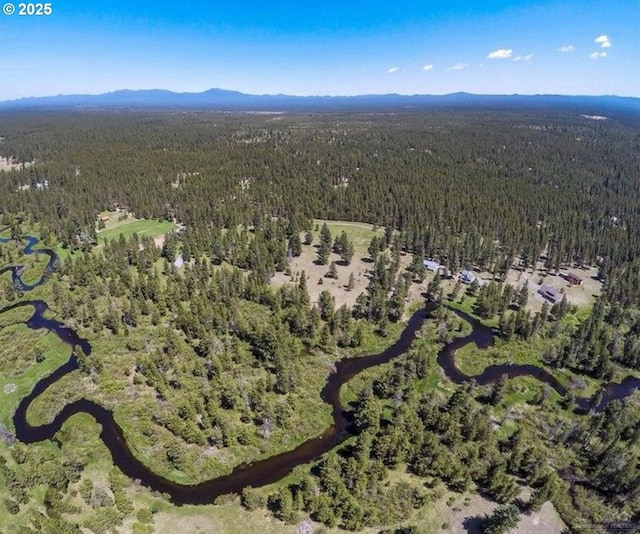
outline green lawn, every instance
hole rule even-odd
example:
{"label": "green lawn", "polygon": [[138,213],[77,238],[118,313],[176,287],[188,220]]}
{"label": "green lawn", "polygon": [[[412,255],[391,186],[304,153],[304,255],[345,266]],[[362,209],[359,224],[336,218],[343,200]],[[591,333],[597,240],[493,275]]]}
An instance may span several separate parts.
{"label": "green lawn", "polygon": [[71,248],[65,247],[60,243],[56,245],[56,246],[53,250],[57,255],[59,259],[64,261],[65,260],[69,258],[72,254]]}
{"label": "green lawn", "polygon": [[129,219],[116,222],[106,228],[97,232],[99,242],[104,242],[111,239],[118,239],[121,233],[127,238],[131,236],[135,233],[140,237],[153,237],[165,234],[174,228],[173,223],[168,221],[161,221],[142,219]]}
{"label": "green lawn", "polygon": [[567,315],[560,320],[563,326],[569,325],[574,327],[582,322],[587,319],[591,312],[593,306],[589,305],[587,306],[581,306],[577,307],[576,311]]}
{"label": "green lawn", "polygon": [[337,221],[314,219],[314,231],[316,224],[320,230],[325,222],[329,228],[333,239],[337,237],[344,231],[353,243],[356,254],[361,255],[368,255],[367,250],[372,238],[377,235],[379,237],[384,236],[384,228],[380,227],[375,230],[372,224],[343,221]]}

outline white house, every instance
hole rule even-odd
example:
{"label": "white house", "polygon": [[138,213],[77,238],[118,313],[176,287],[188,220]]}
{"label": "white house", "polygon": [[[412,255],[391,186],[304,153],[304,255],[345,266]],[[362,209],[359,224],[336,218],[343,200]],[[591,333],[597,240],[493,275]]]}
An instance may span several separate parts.
{"label": "white house", "polygon": [[428,271],[437,272],[441,267],[441,266],[438,262],[431,260],[425,260],[424,259],[423,264],[426,268]]}

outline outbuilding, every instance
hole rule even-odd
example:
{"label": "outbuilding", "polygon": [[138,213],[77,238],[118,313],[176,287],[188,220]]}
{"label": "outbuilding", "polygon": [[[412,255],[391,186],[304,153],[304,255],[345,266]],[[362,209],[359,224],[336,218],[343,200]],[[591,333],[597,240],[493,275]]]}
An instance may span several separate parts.
{"label": "outbuilding", "polygon": [[459,278],[460,282],[467,284],[471,284],[476,280],[476,276],[475,275],[472,271],[467,270],[463,270],[460,274]]}
{"label": "outbuilding", "polygon": [[424,259],[423,264],[428,271],[437,272],[441,267],[441,266],[438,262],[431,260],[425,260]]}
{"label": "outbuilding", "polygon": [[565,278],[570,284],[575,285],[582,285],[583,281],[581,277],[573,273],[570,272],[565,275]]}
{"label": "outbuilding", "polygon": [[557,289],[551,286],[547,285],[542,285],[538,291],[539,294],[549,301],[554,304],[558,302],[563,298],[563,294]]}

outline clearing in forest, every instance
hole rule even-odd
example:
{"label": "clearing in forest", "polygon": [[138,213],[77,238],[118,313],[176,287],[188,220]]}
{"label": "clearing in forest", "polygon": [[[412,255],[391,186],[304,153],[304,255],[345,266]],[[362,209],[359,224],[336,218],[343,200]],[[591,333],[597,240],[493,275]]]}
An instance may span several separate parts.
{"label": "clearing in forest", "polygon": [[[384,238],[384,228],[375,227],[371,224],[345,221],[334,221],[314,219],[313,240],[310,245],[304,244],[305,233],[300,234],[303,242],[301,255],[293,258],[289,264],[291,275],[282,272],[276,273],[272,279],[272,284],[280,286],[286,283],[298,284],[302,271],[306,273],[309,296],[312,302],[317,302],[323,289],[329,291],[335,299],[336,309],[343,305],[353,306],[358,296],[365,291],[369,283],[369,272],[374,264],[367,250],[373,236]],[[318,248],[320,240],[320,230],[325,222],[331,232],[332,242],[344,231],[354,247],[354,255],[349,265],[345,264],[337,253],[331,252],[328,264],[324,265],[318,262]],[[413,283],[410,289],[408,301],[410,303],[420,298],[426,287]],[[335,262],[338,279],[327,276],[331,262]],[[404,254],[401,258],[401,267],[406,268],[411,260],[411,255]],[[352,290],[347,288],[351,272],[355,278]]]}
{"label": "clearing in forest", "polygon": [[122,213],[112,213],[101,215],[110,219],[104,221],[105,227],[97,231],[98,241],[101,243],[111,239],[118,239],[120,234],[123,234],[125,238],[131,237],[134,233],[141,237],[154,237],[162,236],[176,227],[171,221],[161,221],[146,219],[140,219],[129,216],[122,218]]}

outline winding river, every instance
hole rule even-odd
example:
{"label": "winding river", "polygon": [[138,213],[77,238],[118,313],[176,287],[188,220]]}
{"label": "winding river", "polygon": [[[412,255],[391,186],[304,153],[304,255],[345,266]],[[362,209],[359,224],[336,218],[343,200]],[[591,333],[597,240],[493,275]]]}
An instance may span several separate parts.
{"label": "winding river", "polygon": [[[31,403],[51,385],[68,373],[78,368],[76,357],[72,355],[66,363],[38,382],[29,395],[22,399],[13,417],[17,440],[28,443],[52,439],[67,419],[73,415],[82,412],[92,415],[102,428],[101,439],[109,450],[115,464],[128,476],[153,490],[165,493],[175,504],[209,504],[218,496],[230,493],[238,493],[247,486],[258,487],[275,482],[290,473],[294,467],[314,460],[343,442],[352,435],[349,430],[350,417],[340,402],[340,390],[343,384],[365,369],[385,363],[405,353],[410,347],[418,330],[435,307],[431,302],[425,308],[413,314],[397,341],[381,353],[339,361],[320,394],[323,401],[332,407],[333,423],[320,436],[307,440],[294,449],[248,464],[237,466],[230,474],[194,485],[182,485],[167,479],[151,471],[133,455],[120,427],[114,419],[112,412],[89,400],[82,399],[66,405],[51,423],[35,426],[29,425],[27,413]],[[473,380],[480,384],[493,383],[503,375],[510,377],[531,376],[549,385],[562,396],[568,392],[552,374],[537,366],[504,364],[490,366],[477,376],[466,375],[457,368],[454,357],[456,350],[472,342],[482,349],[494,343],[492,331],[465,313],[455,312],[472,326],[472,332],[467,336],[453,340],[438,353],[437,360],[448,378],[457,383]],[[89,341],[79,337],[76,332],[55,319],[45,317],[49,305],[39,300],[29,300],[12,304],[0,310],[0,314],[22,307],[31,307],[34,313],[24,324],[31,329],[46,329],[55,333],[63,341],[73,347],[79,347],[87,356],[92,353]],[[596,407],[590,398],[577,398],[577,405],[580,410],[601,410],[614,399],[623,399],[640,387],[640,378],[629,376],[620,383],[609,383],[603,389],[602,401]],[[21,278],[22,268],[14,266],[0,270],[0,274],[9,271],[17,288],[27,291],[44,283],[47,277],[43,275],[34,285],[25,284]],[[39,240],[29,236],[24,254],[44,254],[50,257],[45,272],[53,270],[57,257],[51,249],[33,249]],[[4,237],[0,243],[10,241]]]}

